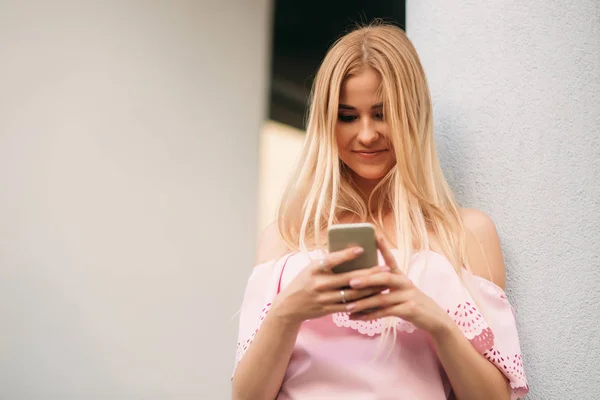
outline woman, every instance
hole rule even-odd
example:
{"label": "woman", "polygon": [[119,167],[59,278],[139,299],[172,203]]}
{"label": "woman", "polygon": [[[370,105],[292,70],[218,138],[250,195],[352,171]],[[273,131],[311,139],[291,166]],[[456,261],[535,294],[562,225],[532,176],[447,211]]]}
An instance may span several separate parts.
{"label": "woman", "polygon": [[[483,212],[458,207],[440,169],[434,145],[431,101],[425,76],[415,49],[401,29],[385,25],[372,25],[355,30],[338,40],[327,53],[314,81],[306,139],[300,162],[280,204],[278,222],[267,229],[259,244],[258,261],[249,280],[243,302],[236,365],[232,382],[234,399],[446,399],[454,396],[461,400],[518,398],[527,394],[514,315],[504,293],[505,273],[499,240],[492,220]],[[370,222],[377,226],[381,266],[335,275],[331,268],[362,253],[361,248],[326,254],[326,229],[334,223]]]}

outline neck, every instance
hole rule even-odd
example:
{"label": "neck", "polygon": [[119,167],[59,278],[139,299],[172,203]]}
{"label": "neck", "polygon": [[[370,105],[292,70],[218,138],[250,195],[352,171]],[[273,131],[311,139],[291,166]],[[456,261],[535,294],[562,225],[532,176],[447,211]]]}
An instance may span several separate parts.
{"label": "neck", "polygon": [[[352,178],[355,185],[359,190],[359,192],[362,196],[364,201],[368,202],[369,198],[373,192],[375,188],[381,180],[377,179],[371,180],[363,178],[354,174]],[[373,206],[372,212],[376,212],[377,204],[378,203],[377,198],[374,198],[372,202],[372,208]]]}

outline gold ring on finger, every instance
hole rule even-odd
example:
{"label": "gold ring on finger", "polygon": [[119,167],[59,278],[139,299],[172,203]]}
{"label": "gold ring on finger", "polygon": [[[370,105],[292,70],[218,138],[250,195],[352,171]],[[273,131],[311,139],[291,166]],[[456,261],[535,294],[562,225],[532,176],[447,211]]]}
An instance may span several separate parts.
{"label": "gold ring on finger", "polygon": [[346,303],[345,292],[343,289],[341,291],[340,289],[341,301],[344,305]]}

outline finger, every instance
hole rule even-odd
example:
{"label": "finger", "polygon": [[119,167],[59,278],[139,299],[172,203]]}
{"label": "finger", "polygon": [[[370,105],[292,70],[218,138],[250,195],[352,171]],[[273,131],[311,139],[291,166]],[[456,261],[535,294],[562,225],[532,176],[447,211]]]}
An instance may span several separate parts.
{"label": "finger", "polygon": [[361,255],[364,251],[363,247],[353,246],[346,249],[335,252],[329,254],[319,261],[315,263],[315,272],[331,272],[332,269],[338,265],[344,262],[352,260],[356,258]]}
{"label": "finger", "polygon": [[334,304],[324,305],[322,309],[326,314],[341,313],[348,313],[347,309],[346,308],[347,304],[341,303],[336,303]]}
{"label": "finger", "polygon": [[391,316],[396,316],[396,310],[399,306],[388,306],[390,307],[380,308],[369,312],[363,313],[351,313],[349,317],[352,320],[364,320],[368,321],[386,317]]}
{"label": "finger", "polygon": [[365,268],[347,272],[338,274],[338,275],[348,279],[348,283],[352,279],[383,272],[391,272],[392,269],[386,265],[377,265],[370,268]]}
{"label": "finger", "polygon": [[377,235],[377,243],[378,247],[381,252],[386,264],[391,267],[393,271],[399,269],[397,262],[390,249],[387,243],[382,235]]}
{"label": "finger", "polygon": [[347,305],[347,312],[360,313],[366,310],[381,309],[396,305],[401,304],[408,299],[404,293],[400,292],[393,292],[389,293],[381,293],[365,298],[353,302]]}
{"label": "finger", "polygon": [[351,279],[349,283],[349,287],[356,289],[362,288],[383,286],[392,289],[404,289],[411,288],[413,285],[411,281],[404,275],[385,272],[382,272],[358,278]]}
{"label": "finger", "polygon": [[353,271],[337,274],[332,274],[322,275],[319,279],[316,290],[322,292],[339,289],[346,288],[350,286],[349,282],[354,279],[359,279],[366,276],[392,270],[388,267],[376,266],[375,267]]}
{"label": "finger", "polygon": [[[373,288],[356,290],[354,289],[345,289],[336,290],[327,292],[319,295],[319,302],[322,304],[329,304],[344,303],[344,301],[348,303],[369,297],[380,293],[386,289],[381,287],[379,288]],[[344,294],[342,297],[341,293],[342,290],[343,290]]]}
{"label": "finger", "polygon": [[402,303],[376,309],[372,311],[365,312],[359,313],[353,313],[348,317],[352,320],[375,320],[381,318],[392,316],[398,317],[410,322],[414,317],[414,311],[415,307],[413,302],[406,301]]}

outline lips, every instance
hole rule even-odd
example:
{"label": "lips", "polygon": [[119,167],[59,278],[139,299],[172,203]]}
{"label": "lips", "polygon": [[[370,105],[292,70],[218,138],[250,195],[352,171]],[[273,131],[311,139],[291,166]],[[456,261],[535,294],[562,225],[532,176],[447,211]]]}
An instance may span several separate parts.
{"label": "lips", "polygon": [[386,152],[387,152],[387,148],[382,150],[366,150],[352,151],[357,155],[362,158],[368,159],[373,158],[377,156]]}

